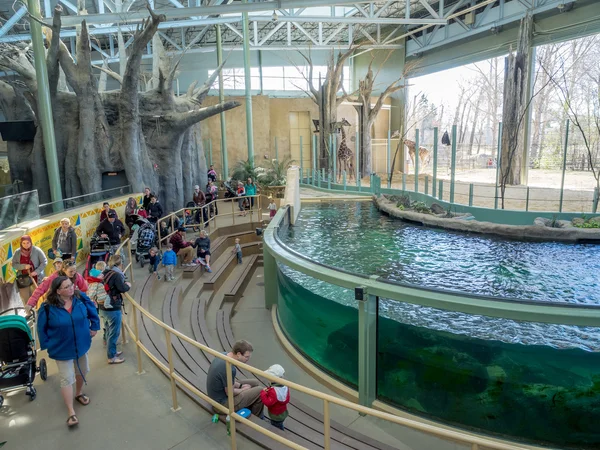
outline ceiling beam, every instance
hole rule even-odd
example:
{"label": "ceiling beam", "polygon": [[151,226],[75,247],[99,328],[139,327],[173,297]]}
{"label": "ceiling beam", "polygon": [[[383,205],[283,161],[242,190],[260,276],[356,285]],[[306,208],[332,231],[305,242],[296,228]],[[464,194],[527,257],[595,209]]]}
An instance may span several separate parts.
{"label": "ceiling beam", "polygon": [[[159,8],[154,11],[158,14],[163,14],[169,19],[176,19],[187,18],[195,16],[202,16],[232,14],[238,14],[244,12],[263,12],[283,9],[341,5],[353,5],[359,3],[370,3],[367,1],[359,0],[272,0],[270,1],[251,3],[233,3],[228,5],[206,6],[202,6],[178,8]],[[89,14],[84,17],[88,24],[139,22],[148,18],[148,13],[144,10],[134,12],[99,14]],[[72,26],[79,25],[82,19],[76,16],[65,16],[62,20],[63,26]]]}

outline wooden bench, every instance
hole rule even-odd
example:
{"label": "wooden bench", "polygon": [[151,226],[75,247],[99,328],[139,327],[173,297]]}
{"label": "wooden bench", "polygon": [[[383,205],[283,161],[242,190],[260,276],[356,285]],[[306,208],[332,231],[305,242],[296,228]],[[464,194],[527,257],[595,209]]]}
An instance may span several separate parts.
{"label": "wooden bench", "polygon": [[[331,422],[331,433],[332,449],[334,441],[347,445],[345,448],[372,450],[376,449],[389,450],[395,449],[393,447],[361,434],[332,420]],[[323,414],[309,407],[295,398],[292,391],[291,400],[288,406],[289,415],[285,422],[286,428],[288,425],[288,421],[292,418],[306,426],[310,429],[319,431],[323,429]],[[233,346],[236,340],[232,330],[230,320],[233,304],[229,303],[217,312],[217,334],[224,349],[230,350]],[[254,378],[267,387],[270,383],[265,379],[258,377],[251,373],[238,369],[239,377],[250,379]],[[292,422],[289,426],[292,427]]]}
{"label": "wooden bench", "polygon": [[224,303],[232,302],[235,306],[242,296],[244,291],[248,284],[256,267],[256,262],[259,257],[257,253],[243,260],[244,267],[242,272],[239,277],[233,285],[224,295]]}
{"label": "wooden bench", "polygon": [[[209,278],[204,284],[204,288],[216,291],[221,287],[227,277],[222,275],[228,275],[229,273],[237,263],[237,256],[232,252],[227,258],[222,266],[215,270],[213,272]],[[258,251],[258,242],[250,242],[252,243],[241,244],[242,252],[243,256],[248,256],[252,254],[256,254]]]}
{"label": "wooden bench", "polygon": [[[242,231],[244,232],[235,233],[219,236],[215,239],[211,241],[211,261],[216,261],[228,247],[233,246],[236,238],[240,238],[240,244],[250,243],[258,240],[255,231]],[[204,267],[200,265],[199,266],[189,267],[185,267],[183,273],[183,278],[192,278],[199,277],[204,271]]]}
{"label": "wooden bench", "polygon": [[[165,344],[160,337],[156,326],[151,320],[141,316],[139,324],[139,339],[154,356],[160,362],[168,366],[168,362]],[[206,372],[203,371],[197,374],[193,373],[179,358],[175,358],[173,362],[175,371],[179,375],[202,392],[206,393]],[[267,449],[284,450],[288,448],[272,440],[264,435],[249,427],[237,422],[236,427],[238,432],[262,447]],[[147,309],[153,290],[153,282],[155,277],[149,276],[142,284],[136,292],[136,299],[141,306]],[[214,413],[212,405],[207,402],[183,386],[177,385],[183,392],[201,407],[211,414]],[[266,422],[252,416],[251,420],[260,426],[267,426]],[[313,445],[309,442],[302,439],[300,444],[309,448],[320,448]],[[225,431],[223,435],[225,438]]]}

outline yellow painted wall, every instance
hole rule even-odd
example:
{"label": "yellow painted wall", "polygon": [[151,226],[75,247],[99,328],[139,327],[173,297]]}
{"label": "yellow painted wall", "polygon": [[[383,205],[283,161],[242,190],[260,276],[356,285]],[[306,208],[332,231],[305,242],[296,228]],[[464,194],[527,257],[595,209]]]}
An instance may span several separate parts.
{"label": "yellow painted wall", "polygon": [[[33,221],[23,223],[0,232],[0,278],[8,283],[15,279],[15,272],[12,268],[12,254],[19,248],[21,236],[28,234],[31,238],[34,245],[40,247],[46,255],[51,246],[54,232],[60,225],[60,220],[65,217],[69,218],[78,238],[78,252],[77,259],[78,263],[85,261],[89,253],[89,245],[90,239],[99,223],[102,202],[74,209],[55,215]],[[140,201],[143,194],[132,194],[109,200],[110,207],[116,210],[120,219],[124,220],[125,208],[128,198],[132,196]],[[50,260],[45,270],[47,274],[53,273]]]}

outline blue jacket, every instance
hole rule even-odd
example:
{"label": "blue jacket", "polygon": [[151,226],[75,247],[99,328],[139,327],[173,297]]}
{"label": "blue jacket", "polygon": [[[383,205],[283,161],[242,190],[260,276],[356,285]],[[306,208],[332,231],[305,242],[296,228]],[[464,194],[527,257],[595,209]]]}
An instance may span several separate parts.
{"label": "blue jacket", "polygon": [[177,257],[176,253],[172,250],[167,250],[163,255],[162,264],[166,266],[167,265],[177,265]]}
{"label": "blue jacket", "polygon": [[90,335],[90,330],[96,331],[100,330],[100,321],[94,304],[87,295],[81,293],[79,298],[74,296],[71,314],[65,308],[43,304],[39,309],[37,324],[41,349],[47,349],[50,358],[56,360],[71,360],[84,355],[89,351],[92,339]]}

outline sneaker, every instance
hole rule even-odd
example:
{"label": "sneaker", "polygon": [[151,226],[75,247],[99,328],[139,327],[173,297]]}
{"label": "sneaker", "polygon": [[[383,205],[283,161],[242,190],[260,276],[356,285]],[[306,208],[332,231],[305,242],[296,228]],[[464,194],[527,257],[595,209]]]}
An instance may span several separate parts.
{"label": "sneaker", "polygon": [[157,279],[160,280],[161,280],[161,276],[157,274]]}
{"label": "sneaker", "polygon": [[120,358],[116,357],[108,360],[108,364],[120,364],[124,362],[125,360],[124,358]]}
{"label": "sneaker", "polygon": [[207,265],[206,267],[206,271],[209,273],[212,273],[212,271],[210,267],[210,266]]}

